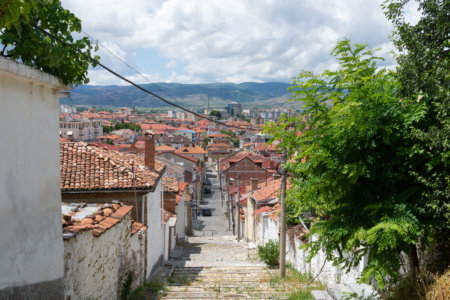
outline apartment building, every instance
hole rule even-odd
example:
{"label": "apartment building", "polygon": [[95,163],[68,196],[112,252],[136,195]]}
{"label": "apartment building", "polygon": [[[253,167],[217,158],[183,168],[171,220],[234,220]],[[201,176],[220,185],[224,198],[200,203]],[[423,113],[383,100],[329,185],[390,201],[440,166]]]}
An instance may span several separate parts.
{"label": "apartment building", "polygon": [[62,137],[72,141],[92,141],[99,137],[103,135],[103,130],[102,121],[94,121],[86,120],[82,121],[76,120],[72,120],[68,121],[60,121],[60,137]]}

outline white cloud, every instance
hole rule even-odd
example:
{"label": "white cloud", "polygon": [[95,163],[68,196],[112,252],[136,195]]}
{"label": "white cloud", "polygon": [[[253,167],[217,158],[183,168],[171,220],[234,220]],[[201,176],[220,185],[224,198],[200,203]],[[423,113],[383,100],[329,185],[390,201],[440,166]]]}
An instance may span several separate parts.
{"label": "white cloud", "polygon": [[[152,71],[152,79],[164,81],[203,82],[228,81],[238,82],[249,81],[289,81],[303,69],[319,72],[326,68],[333,68],[336,64],[335,60],[329,55],[338,40],[349,37],[353,42],[368,43],[374,48],[383,48],[383,55],[387,57],[385,65],[393,65],[393,60],[389,58],[390,46],[389,37],[391,26],[384,16],[380,5],[382,1],[366,0],[348,0],[344,1],[326,0],[287,0],[283,1],[255,0],[242,1],[236,0],[218,0],[214,1],[194,0],[190,1],[180,0],[155,1],[137,0],[130,2],[114,0],[63,0],[63,5],[74,12],[82,20],[84,29],[134,66],[138,66],[140,62],[134,60],[133,52],[139,48],[156,48],[169,62],[164,64],[166,68],[176,68],[176,61],[182,61],[185,67],[182,75],[179,70],[163,75],[161,70]],[[105,76],[93,79],[92,82],[108,82]],[[414,6],[408,14],[417,19]],[[98,71],[93,71],[91,76],[100,76]],[[112,64],[120,68],[118,63],[110,61]]]}
{"label": "white cloud", "polygon": [[166,68],[172,69],[176,67],[176,62],[174,60],[170,60],[166,65]]}

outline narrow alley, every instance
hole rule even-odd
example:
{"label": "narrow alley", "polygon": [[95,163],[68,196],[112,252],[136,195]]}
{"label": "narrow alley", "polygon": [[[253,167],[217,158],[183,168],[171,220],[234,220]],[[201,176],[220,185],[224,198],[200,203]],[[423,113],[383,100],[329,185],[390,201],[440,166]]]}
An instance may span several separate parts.
{"label": "narrow alley", "polygon": [[[172,275],[168,280],[168,284],[164,292],[160,296],[164,299],[212,299],[225,298],[229,299],[242,298],[267,299],[285,299],[292,293],[294,288],[270,281],[278,273],[278,269],[269,269],[257,259],[257,249],[250,247],[243,241],[238,243],[228,228],[228,222],[226,216],[226,202],[222,205],[217,174],[213,169],[208,167],[207,178],[211,180],[211,193],[206,193],[203,201],[199,207],[198,227],[188,239],[187,243],[177,249],[180,251],[178,259],[173,259],[169,262],[175,266]],[[211,216],[202,216],[201,211],[208,207],[211,211]]]}

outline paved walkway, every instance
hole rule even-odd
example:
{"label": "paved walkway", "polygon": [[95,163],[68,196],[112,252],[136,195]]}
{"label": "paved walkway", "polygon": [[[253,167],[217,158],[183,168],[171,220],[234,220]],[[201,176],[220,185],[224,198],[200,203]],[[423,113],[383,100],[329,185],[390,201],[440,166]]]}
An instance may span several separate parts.
{"label": "paved walkway", "polygon": [[181,259],[169,261],[175,268],[165,292],[161,295],[162,299],[240,299],[244,298],[263,299],[285,299],[292,291],[292,287],[288,287],[271,282],[270,278],[276,275],[279,270],[268,270],[265,265],[257,260],[257,249],[248,247],[244,242],[238,242],[228,229],[228,224],[225,213],[226,209],[225,202],[222,208],[217,174],[209,169],[208,177],[212,182],[212,193],[205,195],[205,200],[200,208],[210,208],[213,216],[199,216],[199,230],[194,231],[194,236],[188,238],[188,242],[178,249],[182,252]]}

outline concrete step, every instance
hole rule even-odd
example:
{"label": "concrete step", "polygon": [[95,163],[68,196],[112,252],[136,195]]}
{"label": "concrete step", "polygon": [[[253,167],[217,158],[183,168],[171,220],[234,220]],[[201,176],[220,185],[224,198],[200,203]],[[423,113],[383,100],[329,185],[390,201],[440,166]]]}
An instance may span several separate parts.
{"label": "concrete step", "polygon": [[319,290],[312,290],[311,293],[314,299],[317,300],[333,300],[333,298],[329,295],[327,291]]}

